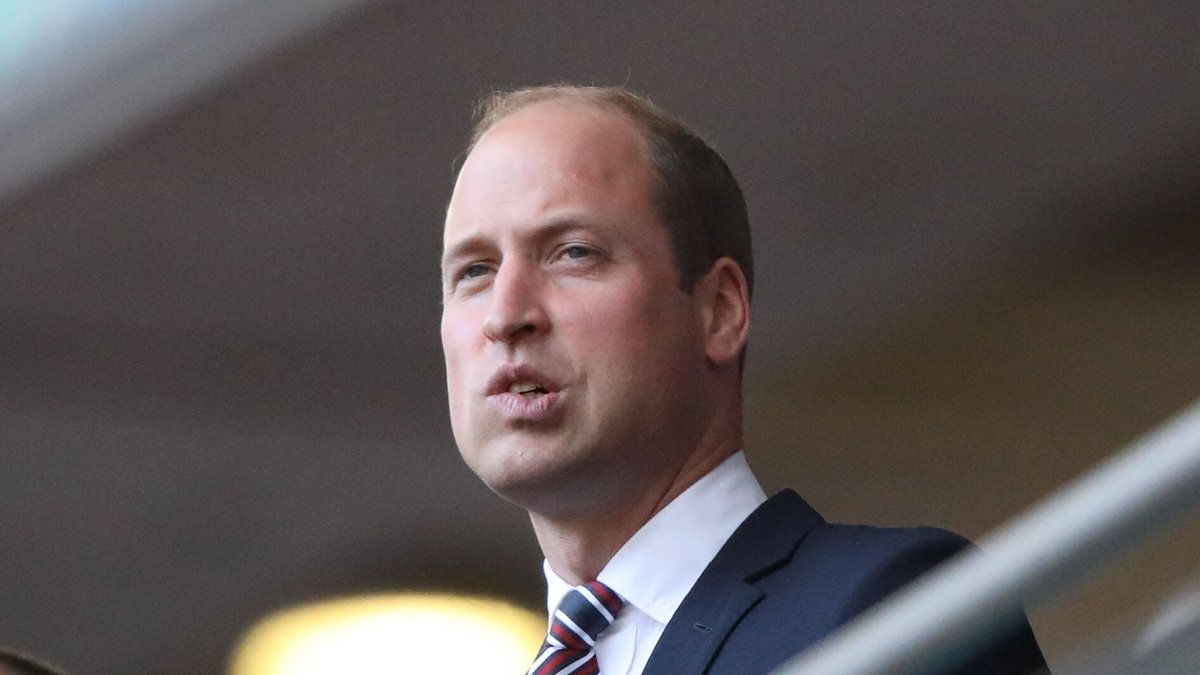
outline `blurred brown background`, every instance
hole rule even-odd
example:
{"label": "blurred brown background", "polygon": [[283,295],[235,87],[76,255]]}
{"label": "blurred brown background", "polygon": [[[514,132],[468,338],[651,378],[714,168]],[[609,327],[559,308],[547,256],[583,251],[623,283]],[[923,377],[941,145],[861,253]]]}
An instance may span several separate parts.
{"label": "blurred brown background", "polygon": [[[831,520],[936,524],[978,538],[1200,395],[1200,7],[1192,3],[1123,4],[961,3],[341,3],[334,12],[288,30],[215,0],[186,43],[170,39],[112,61],[149,90],[164,83],[178,57],[229,61],[217,76],[178,80],[160,104],[142,106],[135,87],[98,77],[0,124],[0,327],[0,640],[84,673],[219,673],[238,634],[272,608],[364,590],[442,589],[476,591],[541,605],[540,557],[522,512],[490,495],[460,463],[448,428],[438,331],[440,221],[475,100],[493,88],[557,81],[628,84],[699,128],[733,165],[750,203],[759,273],[747,387],[748,455],[768,489],[794,486]],[[1195,520],[1032,617],[1051,665],[1069,664],[1098,640],[1127,631],[1197,570],[1200,528]],[[239,52],[203,40],[214,25],[256,49]]]}

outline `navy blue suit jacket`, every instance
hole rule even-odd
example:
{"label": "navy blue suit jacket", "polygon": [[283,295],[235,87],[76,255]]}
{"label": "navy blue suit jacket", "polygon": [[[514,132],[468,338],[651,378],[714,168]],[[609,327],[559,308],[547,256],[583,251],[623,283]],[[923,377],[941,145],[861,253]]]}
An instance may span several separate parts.
{"label": "navy blue suit jacket", "polygon": [[[938,563],[969,545],[964,538],[936,528],[882,528],[829,524],[796,493],[787,489],[771,498],[743,522],[700,576],[664,631],[644,671],[644,675],[742,675],[766,673]],[[950,671],[956,675],[1010,675],[1044,671],[1046,665],[1025,617],[1019,616],[1008,633],[974,653],[965,665]]]}

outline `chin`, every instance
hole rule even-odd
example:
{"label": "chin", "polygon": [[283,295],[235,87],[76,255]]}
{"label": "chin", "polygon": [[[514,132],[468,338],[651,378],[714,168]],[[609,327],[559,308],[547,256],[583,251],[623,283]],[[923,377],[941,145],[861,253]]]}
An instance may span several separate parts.
{"label": "chin", "polygon": [[581,487],[578,483],[580,472],[572,469],[574,464],[561,448],[540,447],[536,444],[526,442],[516,446],[494,445],[479,448],[470,455],[464,454],[468,465],[477,476],[494,492],[507,500],[532,511],[542,511],[554,504],[558,504],[578,493]]}

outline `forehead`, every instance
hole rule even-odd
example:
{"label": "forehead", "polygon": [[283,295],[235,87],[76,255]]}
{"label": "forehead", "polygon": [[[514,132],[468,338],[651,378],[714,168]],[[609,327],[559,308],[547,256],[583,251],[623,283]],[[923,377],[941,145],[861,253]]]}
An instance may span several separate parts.
{"label": "forehead", "polygon": [[632,213],[647,215],[652,209],[650,190],[652,175],[645,141],[634,123],[622,114],[589,103],[566,100],[532,104],[505,117],[486,132],[469,155],[460,172],[447,213],[445,234],[448,241],[462,230],[488,223],[536,219],[557,210],[585,210],[583,215],[631,217]]}

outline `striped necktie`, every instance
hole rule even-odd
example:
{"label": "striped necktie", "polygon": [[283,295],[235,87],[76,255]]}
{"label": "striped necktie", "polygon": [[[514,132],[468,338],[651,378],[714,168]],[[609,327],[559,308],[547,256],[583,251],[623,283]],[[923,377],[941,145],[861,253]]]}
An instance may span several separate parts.
{"label": "striped necktie", "polygon": [[609,587],[598,581],[591,581],[572,589],[564,598],[555,611],[548,635],[527,675],[597,675],[599,670],[594,647],[599,636],[612,622],[624,603]]}

